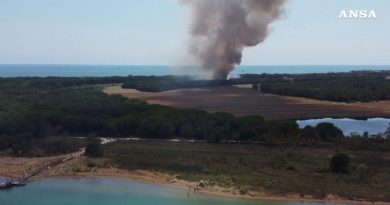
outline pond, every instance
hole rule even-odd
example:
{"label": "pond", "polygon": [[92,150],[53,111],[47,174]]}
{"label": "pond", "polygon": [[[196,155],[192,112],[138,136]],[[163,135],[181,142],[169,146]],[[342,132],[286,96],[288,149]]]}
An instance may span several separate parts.
{"label": "pond", "polygon": [[337,127],[342,130],[345,135],[349,135],[352,133],[357,133],[362,134],[367,131],[369,135],[380,134],[384,133],[388,128],[390,125],[390,119],[384,118],[371,118],[364,120],[359,120],[347,118],[338,119],[330,118],[324,118],[322,119],[318,119],[298,120],[297,122],[300,128],[303,128],[308,125],[315,126],[319,124],[319,123],[328,122],[333,124]]}

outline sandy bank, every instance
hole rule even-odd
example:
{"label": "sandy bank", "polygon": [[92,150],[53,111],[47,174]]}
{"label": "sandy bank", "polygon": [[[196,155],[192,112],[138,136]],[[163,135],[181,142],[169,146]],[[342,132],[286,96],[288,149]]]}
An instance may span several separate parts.
{"label": "sandy bank", "polygon": [[[238,188],[226,188],[214,186],[203,188],[196,188],[196,193],[225,197],[230,197],[243,199],[258,200],[292,201],[311,202],[333,203],[356,204],[390,204],[387,202],[373,202],[362,200],[350,200],[341,198],[333,195],[329,195],[324,198],[317,198],[313,196],[307,196],[309,195],[302,196],[298,194],[274,195],[268,194],[264,192],[255,192],[249,191],[243,195]],[[162,173],[139,170],[129,171],[113,168],[108,169],[96,169],[91,172],[80,172],[69,175],[43,175],[33,178],[38,179],[56,177],[115,177],[139,180],[151,183],[168,186],[180,189],[187,190],[191,193],[193,193],[197,183],[176,179],[174,176]]]}

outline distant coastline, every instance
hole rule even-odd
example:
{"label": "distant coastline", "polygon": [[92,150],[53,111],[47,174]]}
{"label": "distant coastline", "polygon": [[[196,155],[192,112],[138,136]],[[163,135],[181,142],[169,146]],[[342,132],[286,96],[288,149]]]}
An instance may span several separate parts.
{"label": "distant coastline", "polygon": [[[179,66],[157,65],[79,65],[43,64],[0,64],[0,77],[46,77],[50,76],[65,77],[84,77],[89,76],[93,77],[116,76],[141,75],[155,75],[159,76],[164,75],[183,75],[196,73],[196,67],[191,66],[183,67],[182,70]],[[377,70],[390,70],[390,65],[257,65],[250,65],[246,66],[238,66],[233,72],[231,77],[235,77],[241,74],[282,73],[295,74],[302,73],[317,73],[340,72],[362,71]]]}

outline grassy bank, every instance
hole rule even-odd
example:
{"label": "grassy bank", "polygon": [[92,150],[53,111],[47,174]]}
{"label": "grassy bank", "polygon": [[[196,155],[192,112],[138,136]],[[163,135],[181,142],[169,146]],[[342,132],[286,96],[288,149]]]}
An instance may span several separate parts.
{"label": "grassy bank", "polygon": [[130,142],[119,142],[104,146],[105,156],[120,168],[131,170],[141,169],[146,170],[164,172],[176,175],[178,179],[193,181],[206,180],[211,184],[227,187],[238,187],[242,190],[247,190],[278,194],[297,193],[303,195],[312,195],[321,198],[329,194],[334,194],[349,199],[365,199],[381,201],[390,201],[390,154],[373,151],[345,151],[351,158],[350,173],[342,175],[331,173],[328,168],[330,159],[337,151],[331,148],[302,148],[267,147],[256,145],[234,145],[222,144],[218,145],[201,143]]}

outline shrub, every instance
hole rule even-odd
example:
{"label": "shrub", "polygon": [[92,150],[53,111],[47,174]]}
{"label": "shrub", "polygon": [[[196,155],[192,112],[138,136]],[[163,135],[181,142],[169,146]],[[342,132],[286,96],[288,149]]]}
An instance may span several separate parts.
{"label": "shrub", "polygon": [[359,164],[356,169],[358,176],[358,177],[362,180],[368,177],[370,173],[370,171],[369,167],[365,164]]}
{"label": "shrub", "polygon": [[349,173],[349,171],[350,159],[348,155],[341,153],[340,153],[333,156],[330,162],[330,166],[329,167],[331,172],[341,174],[345,174]]}
{"label": "shrub", "polygon": [[88,157],[101,157],[103,154],[103,150],[100,143],[100,139],[96,138],[89,138],[87,142],[86,150],[85,151],[85,155]]}

